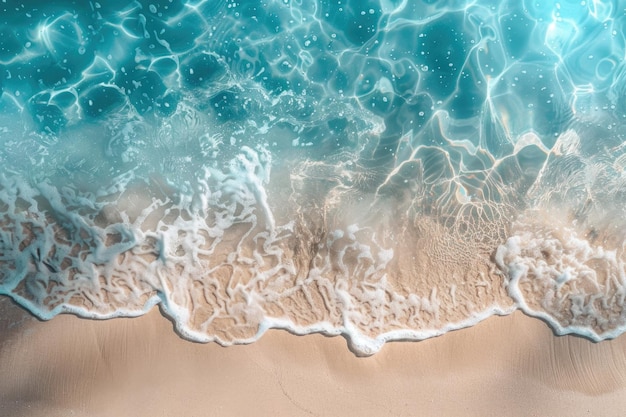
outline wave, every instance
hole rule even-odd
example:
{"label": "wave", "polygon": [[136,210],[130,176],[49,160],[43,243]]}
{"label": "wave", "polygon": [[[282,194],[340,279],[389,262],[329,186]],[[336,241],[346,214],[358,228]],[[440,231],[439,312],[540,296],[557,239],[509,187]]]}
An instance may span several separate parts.
{"label": "wave", "polygon": [[390,340],[422,340],[518,309],[547,321],[558,333],[576,333],[598,341],[624,332],[624,215],[623,77],[624,19],[615,9],[594,4],[527,6],[505,1],[495,8],[483,2],[400,3],[369,1],[333,5],[295,2],[115,2],[31,8],[8,1],[0,9],[10,20],[0,35],[0,294],[8,295],[43,320],[64,312],[97,319],[141,315],[158,305],[184,338],[227,345],[255,341],[270,327],[302,334],[314,332],[345,336],[356,354],[373,354]]}

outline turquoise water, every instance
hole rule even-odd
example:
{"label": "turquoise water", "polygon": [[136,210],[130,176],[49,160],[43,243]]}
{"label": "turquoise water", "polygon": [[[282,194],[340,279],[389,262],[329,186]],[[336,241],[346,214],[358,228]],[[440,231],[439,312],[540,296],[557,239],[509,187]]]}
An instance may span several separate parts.
{"label": "turquoise water", "polygon": [[276,1],[48,1],[0,1],[0,290],[43,320],[64,312],[94,318],[141,315],[158,305],[184,338],[225,344],[253,342],[271,327],[298,333],[344,334],[355,353],[372,354],[388,340],[419,340],[471,325],[494,314],[507,314],[517,309],[546,320],[559,333],[575,333],[597,340],[614,337],[626,330],[625,206],[626,130],[625,1],[616,1]]}

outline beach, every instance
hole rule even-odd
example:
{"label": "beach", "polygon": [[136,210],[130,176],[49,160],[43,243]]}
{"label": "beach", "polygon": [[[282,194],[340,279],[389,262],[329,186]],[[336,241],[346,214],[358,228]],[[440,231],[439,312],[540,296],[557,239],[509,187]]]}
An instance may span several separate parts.
{"label": "beach", "polygon": [[0,416],[40,416],[274,416],[550,416],[621,415],[626,402],[626,337],[597,343],[575,336],[555,337],[546,325],[519,312],[503,317],[491,317],[475,326],[423,341],[388,343],[375,355],[361,359],[350,352],[344,338],[319,335],[296,336],[283,331],[271,330],[256,343],[223,348],[216,344],[198,344],[181,339],[156,308],[143,317],[97,321],[62,315],[47,322],[39,321],[2,296],[0,323]]}
{"label": "beach", "polygon": [[626,2],[313,0],[187,1],[14,2],[0,1],[0,417],[324,416],[619,416],[626,410],[626,122]]}

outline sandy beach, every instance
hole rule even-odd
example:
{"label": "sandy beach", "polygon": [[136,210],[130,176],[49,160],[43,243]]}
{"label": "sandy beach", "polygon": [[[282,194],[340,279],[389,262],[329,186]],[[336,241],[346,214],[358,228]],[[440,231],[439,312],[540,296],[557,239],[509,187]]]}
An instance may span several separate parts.
{"label": "sandy beach", "polygon": [[343,338],[318,335],[295,336],[282,331],[271,331],[255,344],[224,348],[214,344],[203,345],[182,340],[172,330],[172,325],[156,309],[141,318],[97,321],[63,315],[45,323],[33,318],[3,296],[0,300],[0,416],[95,416],[388,416],[547,416],[622,415],[626,402],[626,337],[597,344],[572,336],[555,337],[545,324],[518,313],[505,317],[493,317],[473,327],[421,342],[390,342],[377,355],[358,359],[349,351]]}
{"label": "sandy beach", "polygon": [[1,1],[0,6],[0,295],[0,417],[411,416],[626,416],[626,26],[626,1],[577,1],[207,0]]}

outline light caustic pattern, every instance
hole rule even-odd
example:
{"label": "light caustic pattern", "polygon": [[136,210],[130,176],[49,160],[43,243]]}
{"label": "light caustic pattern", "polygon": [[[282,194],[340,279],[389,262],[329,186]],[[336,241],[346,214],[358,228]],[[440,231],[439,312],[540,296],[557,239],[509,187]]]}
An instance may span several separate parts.
{"label": "light caustic pattern", "polygon": [[479,1],[181,1],[175,0],[86,2],[84,6],[63,2],[35,6],[8,0],[0,4],[0,291],[45,320],[66,312],[94,318],[141,315],[158,304],[184,338],[228,344],[253,342],[271,327],[298,333],[343,334],[356,354],[375,354],[387,340],[419,340],[473,324],[493,314],[507,314],[518,308],[547,321],[560,333],[574,332],[596,340],[619,335],[626,329],[624,242],[626,79],[625,62],[625,2]]}

